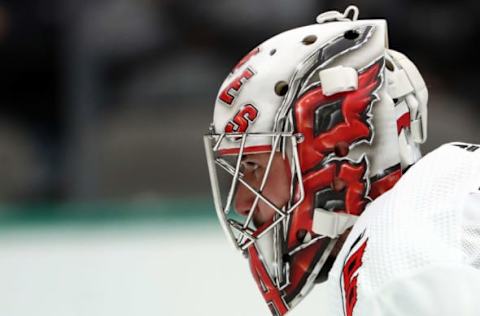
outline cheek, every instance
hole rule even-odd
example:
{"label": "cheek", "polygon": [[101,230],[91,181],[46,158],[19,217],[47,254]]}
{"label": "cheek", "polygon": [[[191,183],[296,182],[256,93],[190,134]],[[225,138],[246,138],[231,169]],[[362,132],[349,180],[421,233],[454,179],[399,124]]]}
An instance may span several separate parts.
{"label": "cheek", "polygon": [[288,202],[290,198],[290,182],[289,169],[286,163],[281,159],[277,159],[272,167],[271,173],[267,182],[267,185],[264,192],[267,197],[279,208],[284,206]]}

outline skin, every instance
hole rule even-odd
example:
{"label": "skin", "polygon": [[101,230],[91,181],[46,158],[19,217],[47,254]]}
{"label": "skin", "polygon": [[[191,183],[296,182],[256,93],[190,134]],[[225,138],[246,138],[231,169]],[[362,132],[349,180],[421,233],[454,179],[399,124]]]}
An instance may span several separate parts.
{"label": "skin", "polygon": [[[280,153],[275,153],[271,168],[262,194],[277,207],[281,209],[289,201],[290,195],[290,172],[287,164]],[[242,172],[244,175],[243,179],[255,189],[259,190],[264,175],[268,164],[270,153],[255,154],[245,155],[241,162]],[[243,185],[239,184],[235,196],[235,208],[236,212],[243,216],[247,216],[255,199],[255,195]],[[275,211],[260,199],[254,212],[253,221],[256,227],[259,227],[273,219]]]}

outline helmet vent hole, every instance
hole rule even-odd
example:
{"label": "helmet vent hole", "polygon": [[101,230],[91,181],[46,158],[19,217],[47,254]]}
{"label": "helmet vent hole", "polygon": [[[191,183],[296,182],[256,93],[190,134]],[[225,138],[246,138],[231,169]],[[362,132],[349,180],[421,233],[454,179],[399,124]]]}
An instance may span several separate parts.
{"label": "helmet vent hole", "polygon": [[301,229],[299,230],[298,230],[296,234],[296,238],[298,242],[303,242],[307,234],[307,231],[305,229]]}
{"label": "helmet vent hole", "polygon": [[388,70],[390,71],[394,71],[395,68],[393,64],[390,60],[386,59],[385,61],[385,65]]}
{"label": "helmet vent hole", "polygon": [[275,93],[279,96],[284,96],[288,92],[289,86],[288,88],[288,83],[284,81],[280,81],[276,83],[275,88]]}
{"label": "helmet vent hole", "polygon": [[317,40],[317,36],[313,35],[308,35],[310,36],[306,36],[302,41],[303,44],[306,45],[310,45],[316,42]]}
{"label": "helmet vent hole", "polygon": [[276,54],[277,50],[276,49],[272,49],[270,52],[270,56],[272,56]]}
{"label": "helmet vent hole", "polygon": [[347,142],[342,141],[340,142],[335,144],[334,151],[337,157],[344,157],[348,155],[349,151],[349,146]]}
{"label": "helmet vent hole", "polygon": [[344,33],[344,38],[348,39],[349,40],[354,40],[358,38],[359,36],[360,35],[358,31],[354,30],[349,30]]}

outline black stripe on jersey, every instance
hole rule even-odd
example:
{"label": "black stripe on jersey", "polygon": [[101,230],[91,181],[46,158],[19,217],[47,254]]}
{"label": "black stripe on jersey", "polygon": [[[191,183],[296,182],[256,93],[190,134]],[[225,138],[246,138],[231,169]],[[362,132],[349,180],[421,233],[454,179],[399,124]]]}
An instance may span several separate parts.
{"label": "black stripe on jersey", "polygon": [[345,257],[348,257],[349,256],[351,252],[364,236],[365,234],[365,229],[357,238],[352,244],[349,251],[348,255]]}

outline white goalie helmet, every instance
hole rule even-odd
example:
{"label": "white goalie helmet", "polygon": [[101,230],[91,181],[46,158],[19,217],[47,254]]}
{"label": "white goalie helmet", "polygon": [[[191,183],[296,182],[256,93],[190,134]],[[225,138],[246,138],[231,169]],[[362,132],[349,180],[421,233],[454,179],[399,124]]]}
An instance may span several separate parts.
{"label": "white goalie helmet", "polygon": [[[419,146],[426,139],[428,93],[424,82],[416,67],[407,57],[388,48],[387,24],[385,20],[357,20],[359,9],[350,5],[343,14],[332,10],[317,17],[317,24],[302,27],[279,34],[256,47],[236,65],[221,87],[215,103],[214,116],[209,132],[204,138],[216,210],[224,231],[233,244],[247,256],[254,277],[273,315],[284,315],[305,296],[315,283],[324,279],[332,263],[332,252],[341,235],[353,225],[368,203],[391,188],[406,170],[421,157]],[[266,193],[271,175],[272,162],[280,155],[288,169],[289,201],[279,206]],[[242,163],[246,156],[267,153],[267,163],[259,185],[254,186],[243,176]],[[240,189],[248,190],[254,197],[247,211],[240,216],[234,210],[236,193]],[[260,203],[272,209],[272,218],[257,226],[254,219]]]}

